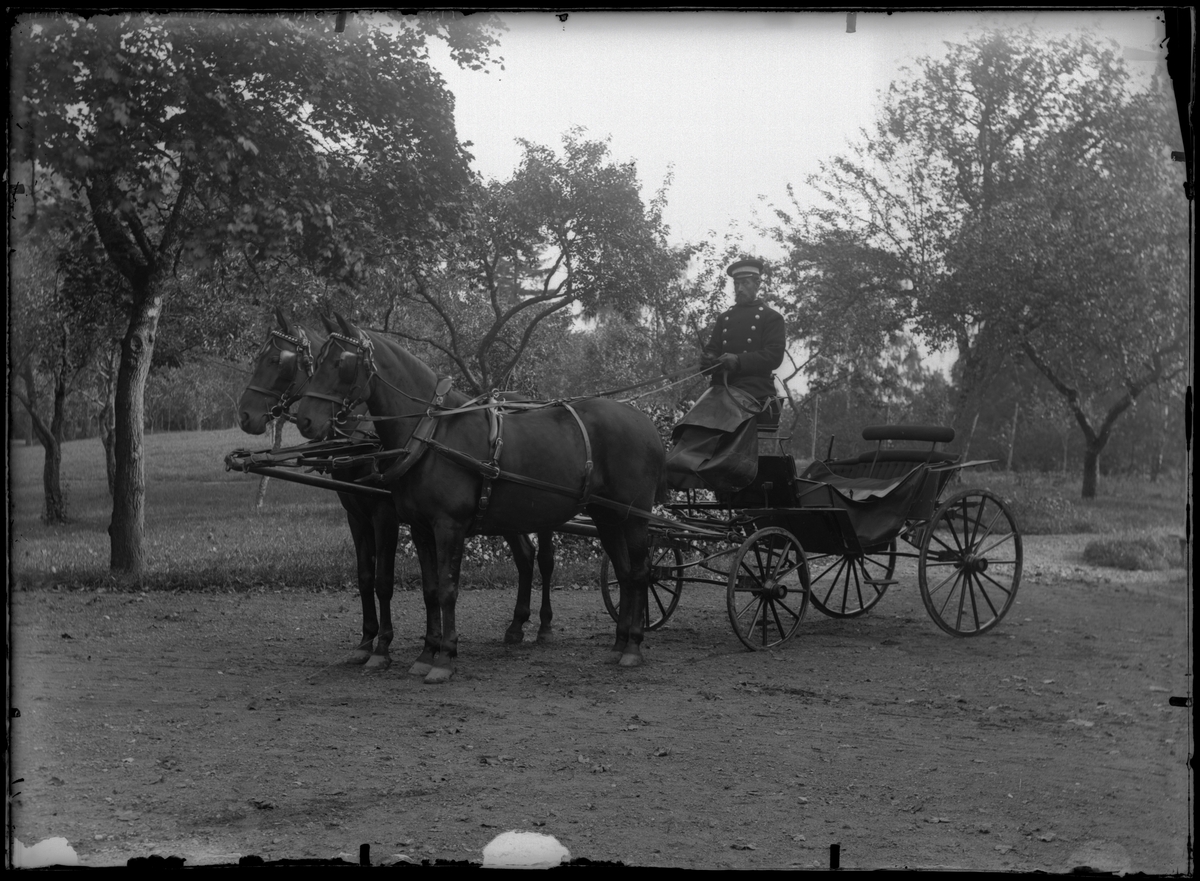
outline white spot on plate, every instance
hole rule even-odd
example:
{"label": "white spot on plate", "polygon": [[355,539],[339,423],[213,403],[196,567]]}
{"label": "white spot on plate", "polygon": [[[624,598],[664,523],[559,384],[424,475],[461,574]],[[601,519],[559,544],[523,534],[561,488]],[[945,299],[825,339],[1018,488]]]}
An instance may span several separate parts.
{"label": "white spot on plate", "polygon": [[544,869],[554,867],[570,860],[570,851],[554,837],[546,834],[513,830],[499,835],[483,848],[483,868],[494,868]]}

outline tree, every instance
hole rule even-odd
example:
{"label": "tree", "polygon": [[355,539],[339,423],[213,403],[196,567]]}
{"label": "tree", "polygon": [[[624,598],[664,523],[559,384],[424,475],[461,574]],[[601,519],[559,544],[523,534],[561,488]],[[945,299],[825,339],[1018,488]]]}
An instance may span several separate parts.
{"label": "tree", "polygon": [[1027,182],[989,213],[968,224],[948,257],[955,272],[954,286],[965,300],[987,301],[996,312],[995,322],[1061,397],[1085,438],[1082,497],[1095,496],[1100,472],[1099,461],[1117,423],[1147,389],[1173,379],[1185,369],[1190,327],[1188,312],[1188,211],[1182,188],[1183,170],[1171,162],[1170,152],[1178,140],[1172,96],[1157,81],[1151,93],[1134,96],[1101,124],[1081,120],[1045,141],[1035,155]]}
{"label": "tree", "polygon": [[[236,255],[263,263],[293,254],[314,272],[346,278],[362,271],[365,247],[377,240],[371,208],[388,207],[394,235],[407,243],[441,236],[468,176],[466,156],[455,135],[451,97],[427,61],[426,37],[457,30],[449,19],[396,18],[385,28],[354,20],[343,35],[334,33],[333,18],[301,15],[284,17],[125,14],[90,18],[26,16],[15,31],[14,78],[23,83],[13,110],[26,140],[13,148],[65,181],[89,215],[76,234],[96,233],[109,263],[127,284],[124,328],[114,402],[116,467],[110,565],[114,571],[136,577],[144,570],[143,532],[145,479],[142,451],[145,385],[172,276],[181,266],[205,266]],[[461,64],[483,63],[496,39],[490,18],[464,19],[469,38],[449,40]]]}
{"label": "tree", "polygon": [[946,259],[967,219],[986,216],[1027,180],[1040,144],[1076,121],[1100,127],[1123,101],[1128,77],[1116,52],[1077,35],[1042,42],[1026,31],[987,31],[948,47],[943,58],[923,58],[887,91],[878,119],[849,155],[834,157],[807,181],[817,195],[817,205],[806,213],[815,231],[806,236],[849,234],[858,245],[889,254],[906,286],[895,293],[898,303],[887,313],[910,314],[914,328],[933,346],[954,348],[958,364],[958,390],[954,418],[960,434],[970,419],[970,412],[1003,363],[1002,340],[989,328],[996,312],[981,298],[963,299]]}
{"label": "tree", "polygon": [[66,250],[62,238],[45,229],[47,218],[44,211],[41,226],[22,233],[18,222],[13,240],[11,313],[13,317],[10,333],[10,363],[16,383],[12,384],[12,396],[27,410],[34,432],[44,449],[43,485],[44,497],[43,522],[49,525],[67,522],[67,510],[61,483],[61,463],[70,397],[85,387],[91,370],[103,367],[114,316],[113,296],[120,282],[97,262],[98,242],[85,240],[77,251]]}
{"label": "tree", "polygon": [[[587,140],[578,128],[564,135],[562,156],[541,145],[523,141],[523,161],[510,181],[484,184],[477,190],[472,229],[449,242],[454,248],[439,263],[409,264],[404,275],[390,283],[386,329],[439,353],[475,394],[507,386],[536,343],[540,330],[564,316],[618,315],[630,321],[657,302],[686,266],[687,251],[668,247],[662,216],[664,192],[648,206],[643,203],[635,163],[613,162],[606,141]],[[405,308],[403,323],[391,319],[401,303]]]}
{"label": "tree", "polygon": [[[1172,376],[1184,345],[1178,332],[1188,324],[1178,305],[1186,294],[1183,204],[1166,196],[1179,190],[1167,157],[1168,144],[1176,143],[1165,90],[1158,85],[1148,95],[1134,88],[1118,52],[1081,35],[1040,42],[1029,31],[989,31],[949,47],[941,59],[923,58],[906,78],[892,85],[876,125],[853,156],[834,158],[810,182],[823,198],[807,215],[822,235],[849,231],[861,243],[892,255],[912,281],[911,290],[896,295],[910,301],[912,326],[935,346],[953,346],[957,354],[955,422],[960,434],[978,417],[982,393],[1014,356],[1036,365],[1070,405],[1086,441],[1084,495],[1094,495],[1098,458],[1115,422],[1148,386]],[[822,258],[821,269],[845,275],[829,258]]]}

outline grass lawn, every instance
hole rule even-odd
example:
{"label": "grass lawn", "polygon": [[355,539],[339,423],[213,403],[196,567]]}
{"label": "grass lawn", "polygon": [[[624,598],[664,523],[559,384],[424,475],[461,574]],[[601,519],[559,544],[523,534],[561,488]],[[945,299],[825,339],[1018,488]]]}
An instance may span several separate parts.
{"label": "grass lawn", "polygon": [[[354,586],[354,552],[342,509],[334,492],[272,479],[263,509],[254,509],[258,477],[224,471],[224,455],[237,448],[265,449],[270,442],[234,430],[151,434],[144,439],[147,468],[146,533],[148,569],[142,586],[148,589],[345,588]],[[108,575],[111,502],[106,488],[102,447],[97,439],[70,442],[64,445],[62,475],[70,524],[46,528],[39,520],[43,505],[41,478],[43,452],[40,446],[12,445],[9,450],[10,570],[15,584],[99,587],[112,583]],[[1073,532],[1119,537],[1184,533],[1186,490],[1180,480],[1151,483],[1121,478],[1103,479],[1097,499],[1079,500],[1079,480],[1056,476],[999,473],[974,469],[963,474],[962,487],[987,487],[1011,502],[1022,531],[1027,534]],[[462,571],[464,587],[515,586],[515,570],[501,539],[473,539]],[[600,565],[591,541],[560,536],[555,584],[594,583]],[[419,569],[404,531],[396,568],[399,586],[419,588]],[[288,445],[302,442],[294,427],[289,425],[282,443]]]}

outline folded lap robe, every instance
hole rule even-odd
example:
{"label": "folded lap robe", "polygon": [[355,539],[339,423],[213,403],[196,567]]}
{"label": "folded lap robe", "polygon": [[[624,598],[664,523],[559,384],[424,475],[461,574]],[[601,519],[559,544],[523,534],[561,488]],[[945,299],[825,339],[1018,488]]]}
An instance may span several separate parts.
{"label": "folded lap robe", "polygon": [[753,397],[737,389],[720,385],[707,389],[686,416],[676,425],[672,433],[672,444],[667,456],[668,481],[672,489],[707,489],[719,492],[735,492],[749,485],[757,475],[758,463],[757,429],[756,420],[761,408]]}

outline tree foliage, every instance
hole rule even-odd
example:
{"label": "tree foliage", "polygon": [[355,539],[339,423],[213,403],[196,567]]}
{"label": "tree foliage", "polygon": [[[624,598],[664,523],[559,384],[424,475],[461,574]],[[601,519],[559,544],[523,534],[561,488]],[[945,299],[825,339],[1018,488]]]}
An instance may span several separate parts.
{"label": "tree foliage", "polygon": [[15,32],[14,79],[20,83],[13,112],[20,134],[13,152],[34,162],[35,171],[65,182],[68,196],[86,207],[86,219],[65,230],[78,241],[95,232],[110,266],[123,277],[127,298],[115,403],[117,467],[112,533],[112,568],[134,575],[142,570],[144,474],[140,452],[145,386],[164,303],[181,294],[168,283],[182,270],[241,258],[269,272],[273,264],[292,263],[324,277],[357,278],[382,246],[415,250],[443,237],[457,223],[461,194],[469,182],[468,157],[455,136],[452,98],[429,63],[424,41],[432,34],[451,35],[451,49],[462,64],[483,63],[496,37],[482,16],[464,32],[450,18],[394,20],[389,27],[356,20],[344,34],[335,34],[332,16],[127,15],[65,16],[25,16]]}
{"label": "tree foliage", "polygon": [[403,275],[389,277],[392,305],[405,304],[404,321],[389,321],[389,328],[407,339],[437,351],[475,393],[508,386],[538,343],[539,333],[569,316],[613,315],[635,322],[676,281],[686,263],[686,253],[667,244],[660,197],[648,206],[643,201],[635,163],[613,161],[606,141],[587,140],[581,129],[564,134],[562,153],[525,141],[523,160],[511,180],[487,182],[476,189],[472,229],[453,240],[441,263],[409,264]]}
{"label": "tree foliage", "polygon": [[[984,402],[983,393],[1013,357],[1028,359],[1067,401],[1092,453],[1092,465],[1085,465],[1085,496],[1094,492],[1095,462],[1113,424],[1147,386],[1172,375],[1183,349],[1179,330],[1186,327],[1186,212],[1169,152],[1176,139],[1168,92],[1157,82],[1149,93],[1134,87],[1115,46],[1100,45],[1085,34],[1040,41],[1028,31],[987,31],[948,47],[942,58],[925,58],[888,90],[877,122],[850,154],[831,159],[810,181],[819,203],[796,217],[781,211],[779,230],[799,285],[853,325],[856,312],[879,317],[882,329],[907,324],[934,347],[952,347],[957,357],[955,421],[961,435]],[[850,290],[849,303],[837,293]]]}

